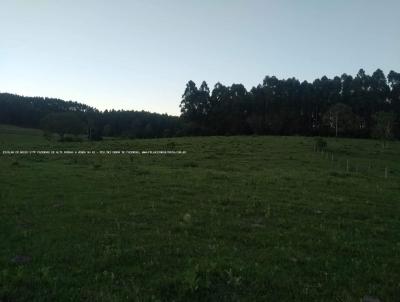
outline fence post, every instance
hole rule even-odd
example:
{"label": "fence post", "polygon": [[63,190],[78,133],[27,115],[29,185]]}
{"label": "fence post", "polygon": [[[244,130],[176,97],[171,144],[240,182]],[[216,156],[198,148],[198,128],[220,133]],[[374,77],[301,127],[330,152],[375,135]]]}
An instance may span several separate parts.
{"label": "fence post", "polygon": [[388,176],[388,169],[389,168],[385,167],[385,177],[387,180]]}
{"label": "fence post", "polygon": [[349,172],[349,161],[347,158],[346,165],[346,172]]}

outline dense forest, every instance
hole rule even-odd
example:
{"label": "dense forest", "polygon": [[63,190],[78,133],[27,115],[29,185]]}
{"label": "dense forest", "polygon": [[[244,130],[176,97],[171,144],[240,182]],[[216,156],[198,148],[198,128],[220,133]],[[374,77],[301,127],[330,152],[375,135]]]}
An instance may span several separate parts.
{"label": "dense forest", "polygon": [[49,133],[58,133],[61,138],[68,134],[76,135],[84,134],[93,140],[100,139],[104,136],[111,136],[135,138],[148,138],[190,135],[286,135],[368,137],[388,139],[400,138],[400,74],[392,71],[387,76],[379,69],[369,76],[361,69],[355,77],[345,74],[330,79],[325,76],[310,83],[306,81],[301,82],[294,78],[283,80],[268,76],[264,78],[263,83],[248,91],[241,83],[228,86],[217,83],[211,92],[205,81],[198,88],[192,80],[188,82],[180,103],[181,113],[179,117],[141,111],[108,110],[102,111],[80,103],[40,97],[26,97],[4,93],[0,94],[0,123],[42,129]]}
{"label": "dense forest", "polygon": [[242,84],[234,84],[228,87],[217,82],[212,92],[204,81],[198,89],[193,81],[188,82],[180,104],[183,119],[189,124],[189,132],[193,134],[207,135],[260,134],[285,135],[308,135],[360,137],[399,138],[400,89],[400,74],[392,71],[387,76],[379,69],[369,76],[361,69],[355,77],[345,74],[330,79],[325,76],[310,83],[306,81],[300,83],[297,79],[293,78],[283,80],[267,76],[260,85],[254,87],[248,92]]}
{"label": "dense forest", "polygon": [[35,128],[40,128],[48,132],[58,133],[62,139],[66,133],[74,135],[82,134],[86,134],[89,139],[96,140],[100,139],[104,136],[110,136],[136,138],[149,138],[164,137],[180,135],[182,130],[181,120],[177,117],[143,111],[136,111],[112,110],[101,111],[80,103],[55,99],[36,97],[26,97],[17,95],[2,93],[0,96],[0,123]]}

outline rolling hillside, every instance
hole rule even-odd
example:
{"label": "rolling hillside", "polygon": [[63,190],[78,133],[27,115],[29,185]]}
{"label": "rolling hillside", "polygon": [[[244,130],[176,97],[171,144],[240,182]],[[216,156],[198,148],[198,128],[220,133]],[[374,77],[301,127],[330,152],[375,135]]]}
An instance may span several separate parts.
{"label": "rolling hillside", "polygon": [[366,295],[379,297],[383,301],[395,301],[399,296],[400,248],[399,244],[400,222],[400,143],[393,142],[384,150],[379,142],[371,140],[329,139],[325,152],[314,152],[314,138],[253,136],[155,139],[151,140],[117,140],[98,142],[64,143],[47,141],[36,131],[0,126],[1,150],[126,150],[184,150],[187,154],[106,154],[0,155],[0,301],[188,301],[358,301]]}

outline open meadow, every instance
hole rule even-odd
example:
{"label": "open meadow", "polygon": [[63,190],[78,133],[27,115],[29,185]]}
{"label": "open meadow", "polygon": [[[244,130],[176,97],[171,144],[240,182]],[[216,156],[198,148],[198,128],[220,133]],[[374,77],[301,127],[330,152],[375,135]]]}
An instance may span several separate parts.
{"label": "open meadow", "polygon": [[0,301],[336,301],[358,301],[367,295],[377,297],[382,301],[398,301],[400,294],[400,142],[392,142],[384,149],[379,141],[372,140],[327,138],[327,148],[324,153],[314,151],[314,137],[249,136],[177,138],[124,140],[112,139],[95,142],[59,142],[46,140],[40,131],[6,126],[0,126],[0,150],[126,150],[184,150],[185,154],[0,154]]}

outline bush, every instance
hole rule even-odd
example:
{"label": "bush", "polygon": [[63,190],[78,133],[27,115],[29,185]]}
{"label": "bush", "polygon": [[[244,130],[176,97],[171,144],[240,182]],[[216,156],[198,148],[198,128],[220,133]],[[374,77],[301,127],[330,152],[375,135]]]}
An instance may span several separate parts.
{"label": "bush", "polygon": [[316,151],[324,151],[327,147],[327,141],[324,139],[320,137],[319,137],[315,139],[315,147]]}

